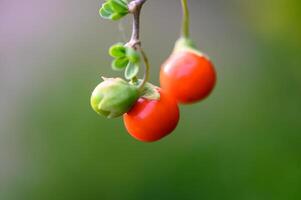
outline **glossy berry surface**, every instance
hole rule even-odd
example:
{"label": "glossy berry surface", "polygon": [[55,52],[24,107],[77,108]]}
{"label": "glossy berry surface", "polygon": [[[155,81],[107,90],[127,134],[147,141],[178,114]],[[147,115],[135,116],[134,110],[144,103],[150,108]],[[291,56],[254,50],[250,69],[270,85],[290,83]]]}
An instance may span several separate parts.
{"label": "glossy berry surface", "polygon": [[143,98],[139,98],[135,105],[132,108],[132,109],[123,116],[125,126],[129,134],[138,140],[145,142],[153,142],[159,140],[164,137],[171,133],[176,127],[178,123],[179,119],[179,109],[175,99],[171,97],[161,90],[159,90],[160,94],[160,99],[156,100],[151,100]]}
{"label": "glossy berry surface", "polygon": [[163,90],[167,92],[171,95],[180,103],[187,104],[196,102],[202,100],[208,96],[213,89],[215,85],[216,81],[216,73],[213,65],[210,60],[200,53],[196,52],[192,50],[182,50],[178,51],[175,51],[161,67],[160,76],[160,83]]}

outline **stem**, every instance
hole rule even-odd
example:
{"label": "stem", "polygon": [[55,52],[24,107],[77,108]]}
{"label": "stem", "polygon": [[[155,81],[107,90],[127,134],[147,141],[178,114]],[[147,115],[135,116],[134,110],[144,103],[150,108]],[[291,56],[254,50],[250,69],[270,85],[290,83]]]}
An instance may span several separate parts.
{"label": "stem", "polygon": [[142,46],[139,46],[139,50],[141,53],[142,57],[144,61],[145,66],[145,70],[143,80],[139,86],[138,89],[140,91],[142,91],[145,85],[149,79],[150,69],[150,67],[147,56],[146,55],[146,54],[141,47]]}
{"label": "stem", "polygon": [[182,27],[182,37],[185,38],[189,38],[190,36],[190,28],[189,26],[190,24],[189,11],[187,3],[187,0],[181,0],[182,8],[183,12]]}
{"label": "stem", "polygon": [[[145,66],[145,71],[144,75],[143,80],[139,86],[138,85],[138,90],[142,91],[149,78],[149,75],[150,67],[146,53],[144,51],[141,46],[140,35],[140,15],[143,4],[148,0],[133,0],[128,4],[129,12],[133,14],[133,22],[132,35],[130,40],[126,45],[126,46],[134,48],[135,50],[139,50],[140,54],[141,53]],[[134,79],[136,78],[135,76]]]}
{"label": "stem", "polygon": [[140,37],[140,17],[141,9],[143,5],[146,1],[147,0],[133,0],[135,1],[131,1],[128,5],[129,11],[132,15],[133,13],[133,20],[132,35],[130,40],[127,44],[127,46],[131,47],[135,49],[136,49],[136,46],[139,45],[141,46]]}

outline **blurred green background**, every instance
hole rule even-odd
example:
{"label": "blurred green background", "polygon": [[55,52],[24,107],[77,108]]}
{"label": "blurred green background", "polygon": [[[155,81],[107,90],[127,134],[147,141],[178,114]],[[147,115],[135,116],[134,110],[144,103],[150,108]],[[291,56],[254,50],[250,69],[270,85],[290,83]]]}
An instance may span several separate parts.
{"label": "blurred green background", "polygon": [[[100,81],[100,76],[118,76],[122,74],[110,71],[110,58],[107,53],[109,46],[130,36],[131,21],[128,17],[120,23],[101,20],[97,13],[102,2],[98,0],[85,1],[75,0],[31,0],[23,1],[0,0],[0,200],[74,200],[78,199],[119,200],[197,199],[216,200],[224,199],[237,200],[301,200],[301,25],[301,0],[201,0],[190,0],[192,24],[192,35],[198,46],[213,59],[218,73],[218,84],[212,95],[200,104],[181,107],[181,120],[175,132],[157,143],[146,144],[136,141],[126,133],[121,119],[107,120],[96,115],[89,106],[90,93]],[[142,15],[142,35],[143,46],[150,59],[152,68],[151,81],[157,85],[160,65],[168,56],[179,33],[181,12],[179,0],[149,0],[144,7]]]}

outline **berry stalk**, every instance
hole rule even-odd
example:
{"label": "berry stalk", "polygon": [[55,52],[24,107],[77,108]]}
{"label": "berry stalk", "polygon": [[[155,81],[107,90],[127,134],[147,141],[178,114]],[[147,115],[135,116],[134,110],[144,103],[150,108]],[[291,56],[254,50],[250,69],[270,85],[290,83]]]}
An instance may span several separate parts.
{"label": "berry stalk", "polygon": [[189,11],[188,7],[187,0],[181,0],[183,16],[182,23],[182,37],[188,39],[190,36],[190,22]]}

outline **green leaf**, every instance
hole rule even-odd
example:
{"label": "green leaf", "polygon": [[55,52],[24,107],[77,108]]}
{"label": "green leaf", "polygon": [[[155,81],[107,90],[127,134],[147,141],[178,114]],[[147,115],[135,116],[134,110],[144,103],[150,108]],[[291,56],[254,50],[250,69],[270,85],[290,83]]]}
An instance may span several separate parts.
{"label": "green leaf", "polygon": [[109,1],[105,2],[102,6],[102,8],[106,10],[108,12],[112,14],[113,12],[114,14],[114,9],[113,11],[111,1]]}
{"label": "green leaf", "polygon": [[126,49],[126,55],[131,63],[138,64],[140,61],[140,57],[139,53],[132,48],[128,47]]}
{"label": "green leaf", "polygon": [[119,57],[121,58],[117,58],[112,62],[112,66],[113,70],[119,71],[124,69],[129,63],[129,59],[128,61],[127,57]]}
{"label": "green leaf", "polygon": [[103,9],[104,9],[109,12],[112,13],[115,11],[112,9],[112,6],[111,1],[108,1],[103,4],[102,5]]}
{"label": "green leaf", "polygon": [[124,16],[124,14],[118,13],[113,13],[111,17],[112,20],[116,21],[120,19]]}
{"label": "green leaf", "polygon": [[152,84],[147,82],[144,87],[142,93],[142,97],[150,100],[159,100],[160,98],[160,94],[158,90],[158,87],[153,85]]}
{"label": "green leaf", "polygon": [[127,8],[128,6],[128,1],[126,0],[117,0],[121,2],[120,3],[126,6]]}
{"label": "green leaf", "polygon": [[102,18],[109,19],[111,18],[111,13],[106,10],[102,7],[101,9],[100,7],[99,13]]}
{"label": "green leaf", "polygon": [[133,79],[138,73],[139,71],[139,65],[129,62],[126,68],[125,73],[125,78],[129,80]]}
{"label": "green leaf", "polygon": [[112,15],[114,12],[111,7],[111,5],[110,1],[108,1],[103,4],[102,5],[102,6],[99,11],[100,16],[105,19],[111,19],[112,17]]}
{"label": "green leaf", "polygon": [[103,3],[101,8],[99,11],[100,16],[106,19],[110,19],[115,21],[120,19],[129,13],[128,7],[126,3],[122,0],[109,0],[104,3]]}
{"label": "green leaf", "polygon": [[123,13],[128,13],[128,9],[127,5],[123,5],[125,4],[121,1],[119,0],[111,0],[111,7],[115,12],[120,14]]}
{"label": "green leaf", "polygon": [[126,49],[122,43],[118,43],[110,47],[109,51],[109,55],[115,58],[124,57],[126,54]]}

